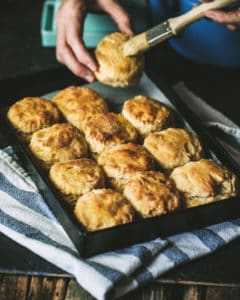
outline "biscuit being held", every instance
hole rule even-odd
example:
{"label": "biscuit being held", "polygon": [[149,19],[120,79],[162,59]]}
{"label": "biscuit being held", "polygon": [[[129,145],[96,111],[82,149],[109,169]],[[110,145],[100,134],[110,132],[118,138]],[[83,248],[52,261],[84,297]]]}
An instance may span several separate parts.
{"label": "biscuit being held", "polygon": [[191,162],[181,167],[176,168],[171,174],[170,177],[175,183],[178,190],[183,194],[186,207],[191,207],[200,205],[212,202],[229,198],[235,196],[239,193],[239,183],[236,176],[230,171],[224,167],[218,164],[211,160],[203,159],[197,162]]}
{"label": "biscuit being held", "polygon": [[137,137],[137,131],[122,115],[110,112],[101,113],[97,114],[88,121],[85,125],[83,130],[85,134],[86,139],[89,144],[91,151],[95,156],[110,147],[128,142],[134,142]]}
{"label": "biscuit being held", "polygon": [[131,202],[133,206],[144,218],[165,214],[173,211],[177,209],[181,206],[181,202],[180,195],[172,181],[163,174],[159,172],[151,171],[147,172],[140,172],[136,173],[134,177],[129,180],[126,184],[124,188],[124,196]]}
{"label": "biscuit being held", "polygon": [[125,118],[135,127],[142,136],[147,136],[149,133],[162,130],[169,126],[172,120],[172,113],[170,109],[164,104],[160,102],[150,98],[143,95],[138,95],[133,98],[128,100],[124,103],[122,113]]}
{"label": "biscuit being held", "polygon": [[144,146],[153,156],[157,161],[162,169],[168,170],[168,171],[173,169],[176,167],[181,166],[191,161],[196,161],[202,158],[203,154],[203,150],[200,142],[196,135],[183,129],[175,128],[169,128],[160,132],[150,133],[144,141]]}
{"label": "biscuit being held", "polygon": [[58,124],[54,124],[53,126],[39,130],[33,134],[29,145],[30,149],[40,162],[44,166],[48,168],[55,163],[64,161],[83,157],[87,157],[88,151],[87,143],[82,133],[76,128],[69,124],[65,123]]}
{"label": "biscuit being held", "polygon": [[99,67],[95,75],[98,80],[103,83],[115,87],[125,87],[135,85],[139,80],[142,74],[144,66],[144,60],[142,55],[128,57],[123,55],[122,47],[123,43],[127,41],[130,37],[125,34],[117,32],[106,36],[101,40],[96,49],[95,52],[96,59],[99,65]]}
{"label": "biscuit being held", "polygon": [[93,90],[86,87],[74,86],[70,86],[59,92],[53,99],[59,109],[62,113],[66,120],[82,131],[84,123],[97,113],[104,112],[108,110],[107,105],[103,98],[99,94]]}
{"label": "biscuit being held", "polygon": [[50,178],[55,187],[59,190],[62,195],[69,196],[63,198],[71,205],[69,206],[74,206],[77,199],[77,197],[89,192],[94,189],[104,187],[104,175],[102,169],[95,161],[88,159],[79,159],[77,160],[72,160],[58,163],[53,165],[50,171]]}
{"label": "biscuit being held", "polygon": [[84,226],[87,231],[93,231],[111,227],[131,222],[135,219],[135,212],[131,204],[119,193],[111,189],[96,189],[79,198],[76,204],[74,211],[77,220]]}
{"label": "biscuit being held", "polygon": [[133,144],[124,144],[113,147],[103,152],[99,155],[98,162],[101,166],[102,165],[109,182],[112,187],[119,191],[122,191],[124,186],[129,179],[135,176],[136,172],[154,170],[155,168],[155,163],[153,159],[149,153],[140,145]]}
{"label": "biscuit being held", "polygon": [[60,113],[57,108],[55,104],[48,100],[42,98],[36,97],[27,97],[18,101],[11,106],[7,114],[8,119],[16,130],[22,135],[23,139],[29,140],[31,135],[38,130],[49,126],[60,121]]}

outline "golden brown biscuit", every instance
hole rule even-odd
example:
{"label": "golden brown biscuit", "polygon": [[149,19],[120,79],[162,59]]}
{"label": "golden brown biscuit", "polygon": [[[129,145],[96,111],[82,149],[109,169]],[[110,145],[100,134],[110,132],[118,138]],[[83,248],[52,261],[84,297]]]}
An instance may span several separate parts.
{"label": "golden brown biscuit", "polygon": [[98,154],[106,149],[115,145],[122,144],[128,142],[134,142],[137,137],[137,131],[122,115],[110,112],[101,113],[97,114],[88,121],[85,125],[83,130],[85,134],[86,139],[89,144],[91,150],[94,154]]}
{"label": "golden brown biscuit", "polygon": [[87,193],[96,188],[100,188],[104,187],[104,177],[102,168],[94,161],[89,159],[79,159],[75,160],[71,160],[54,164],[50,170],[50,178],[55,187],[64,195],[71,196],[69,197],[65,197],[65,201],[70,201],[70,205],[74,205],[74,203],[77,199],[77,197],[83,194]]}
{"label": "golden brown biscuit", "polygon": [[134,144],[122,144],[108,149],[100,154],[98,160],[98,164],[102,165],[109,182],[112,187],[119,191],[122,191],[124,186],[127,181],[134,176],[136,172],[141,171],[147,171],[155,169],[155,164],[153,158],[149,154],[142,146]]}
{"label": "golden brown biscuit", "polygon": [[57,105],[59,109],[62,113],[66,120],[79,129],[82,130],[84,122],[90,119],[95,114],[100,112],[104,112],[108,110],[107,105],[103,98],[97,93],[93,90],[86,87],[71,86],[64,89],[57,94],[53,99],[53,100]]}
{"label": "golden brown biscuit", "polygon": [[34,133],[32,136],[29,147],[32,152],[37,158],[43,166],[48,167],[55,163],[64,161],[83,157],[87,157],[88,151],[87,143],[82,133],[76,128],[69,124],[65,123],[61,123],[59,124],[55,124],[50,127],[42,129]]}
{"label": "golden brown biscuit", "polygon": [[135,177],[131,178],[126,184],[124,188],[124,196],[130,201],[133,206],[144,218],[154,216],[165,214],[173,211],[177,209],[181,206],[181,202],[180,195],[175,186],[173,182],[162,173],[153,171],[147,172],[139,172],[135,174]]}
{"label": "golden brown biscuit", "polygon": [[181,167],[176,168],[172,173],[170,177],[175,183],[178,190],[183,194],[186,207],[191,207],[229,198],[235,196],[239,193],[239,182],[237,182],[237,177],[230,171],[224,167],[218,164],[211,160],[203,159],[197,162],[191,162]]}
{"label": "golden brown biscuit", "polygon": [[123,43],[127,41],[130,37],[125,34],[117,32],[106,36],[101,40],[96,49],[95,52],[96,59],[99,65],[98,71],[94,73],[96,77],[100,82],[116,87],[125,87],[135,85],[139,80],[142,74],[144,67],[144,60],[142,55],[128,57],[123,55],[122,48]]}
{"label": "golden brown biscuit", "polygon": [[145,138],[144,142],[144,146],[154,157],[158,162],[161,168],[168,170],[174,169],[176,167],[181,166],[185,164],[190,161],[196,161],[202,158],[203,150],[200,142],[196,135],[187,131],[183,129],[175,128],[171,128],[158,132],[152,133]]}
{"label": "golden brown biscuit", "polygon": [[128,223],[133,221],[135,217],[135,212],[131,204],[119,193],[111,189],[96,189],[80,197],[77,202],[74,211],[74,213],[78,221],[84,226],[87,231],[93,231],[115,226],[122,224]]}
{"label": "golden brown biscuit", "polygon": [[60,113],[54,103],[48,100],[42,98],[36,97],[27,97],[18,101],[11,106],[7,114],[8,119],[16,130],[24,135],[28,140],[31,134],[38,130],[49,126],[60,121]]}
{"label": "golden brown biscuit", "polygon": [[145,136],[152,132],[163,130],[171,124],[172,114],[169,108],[164,104],[160,102],[150,98],[143,95],[138,95],[133,98],[126,101],[123,106],[122,113],[125,118],[135,127],[142,136]]}

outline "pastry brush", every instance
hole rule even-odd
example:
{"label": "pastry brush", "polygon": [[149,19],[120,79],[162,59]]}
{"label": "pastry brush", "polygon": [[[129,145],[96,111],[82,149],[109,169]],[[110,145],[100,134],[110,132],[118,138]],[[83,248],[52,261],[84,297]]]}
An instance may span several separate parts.
{"label": "pastry brush", "polygon": [[136,55],[147,50],[165,40],[173,36],[176,36],[183,28],[192,23],[204,17],[204,13],[208,10],[213,9],[218,9],[223,8],[232,4],[236,2],[236,0],[214,0],[214,1],[202,4],[193,8],[192,10],[184,14],[174,18],[170,18],[162,23],[150,29],[131,38],[123,44],[123,52],[125,56],[131,56]]}

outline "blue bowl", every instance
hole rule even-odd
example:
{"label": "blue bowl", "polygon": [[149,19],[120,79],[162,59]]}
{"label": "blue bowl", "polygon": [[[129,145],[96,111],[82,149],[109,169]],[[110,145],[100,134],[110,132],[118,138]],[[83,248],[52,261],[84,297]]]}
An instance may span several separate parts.
{"label": "blue bowl", "polygon": [[[206,19],[202,19],[194,23],[187,27],[180,33],[178,37],[169,39],[170,44],[174,49],[185,57],[199,63],[208,64],[222,67],[235,68],[240,68],[240,32],[238,31],[234,32],[229,30],[223,25],[215,23]],[[155,5],[155,22],[159,21],[160,22],[167,18],[183,14],[192,9],[196,5],[201,4],[196,0],[178,0],[177,2],[173,0],[159,0],[151,2]]]}

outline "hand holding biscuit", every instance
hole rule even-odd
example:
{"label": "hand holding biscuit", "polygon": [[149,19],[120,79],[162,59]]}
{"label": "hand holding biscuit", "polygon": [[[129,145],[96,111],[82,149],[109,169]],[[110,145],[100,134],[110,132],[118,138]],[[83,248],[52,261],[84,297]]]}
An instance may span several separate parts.
{"label": "hand holding biscuit", "polygon": [[63,0],[61,5],[57,13],[57,41],[56,52],[57,60],[68,67],[75,75],[83,78],[90,82],[95,80],[94,72],[97,70],[98,66],[95,60],[87,50],[82,39],[84,20],[87,12],[101,12],[109,14],[117,25],[120,31],[129,35],[133,33],[131,26],[130,18],[127,13],[117,1],[111,0],[91,0],[87,1],[81,0]]}

